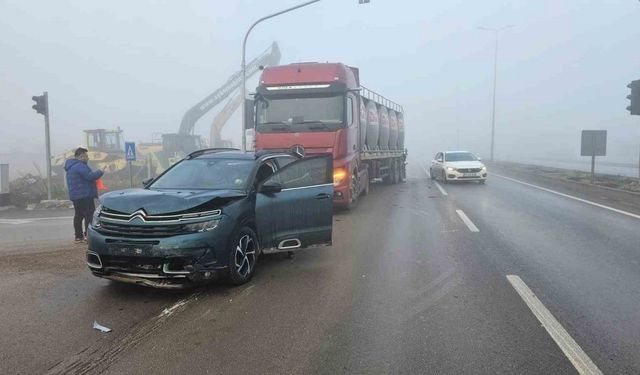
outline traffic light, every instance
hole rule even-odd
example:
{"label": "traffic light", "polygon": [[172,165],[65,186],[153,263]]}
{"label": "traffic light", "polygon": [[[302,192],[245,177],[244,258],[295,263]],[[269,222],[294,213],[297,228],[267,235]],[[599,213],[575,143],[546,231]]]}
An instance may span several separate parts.
{"label": "traffic light", "polygon": [[37,113],[41,114],[46,115],[48,111],[48,98],[44,94],[40,96],[32,96],[32,100],[36,102],[32,107]]}
{"label": "traffic light", "polygon": [[640,80],[635,80],[626,86],[631,89],[631,94],[626,97],[631,101],[630,105],[626,108],[630,113],[632,115],[640,115]]}

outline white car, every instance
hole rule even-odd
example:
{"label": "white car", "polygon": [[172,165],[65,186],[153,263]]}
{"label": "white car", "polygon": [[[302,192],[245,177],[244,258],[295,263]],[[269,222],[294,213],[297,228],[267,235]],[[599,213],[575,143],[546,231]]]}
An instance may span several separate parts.
{"label": "white car", "polygon": [[472,153],[467,151],[443,151],[436,154],[430,168],[430,175],[432,179],[440,178],[444,184],[450,181],[474,180],[484,184],[487,176],[487,167],[481,162],[479,158]]}

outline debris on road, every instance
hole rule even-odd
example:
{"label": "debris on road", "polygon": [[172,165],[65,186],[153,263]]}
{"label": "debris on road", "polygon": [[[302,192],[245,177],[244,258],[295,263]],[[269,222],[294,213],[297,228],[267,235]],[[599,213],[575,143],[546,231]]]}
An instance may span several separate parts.
{"label": "debris on road", "polygon": [[107,333],[112,331],[113,330],[109,328],[101,325],[94,320],[93,324],[93,328],[100,331],[104,333]]}

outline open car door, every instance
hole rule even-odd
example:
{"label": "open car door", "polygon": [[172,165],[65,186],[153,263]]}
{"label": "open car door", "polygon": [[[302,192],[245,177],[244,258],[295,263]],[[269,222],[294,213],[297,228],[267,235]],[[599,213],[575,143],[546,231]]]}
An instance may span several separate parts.
{"label": "open car door", "polygon": [[322,245],[331,245],[332,239],[333,193],[333,160],[331,155],[323,155],[304,158],[289,164],[270,177],[259,186],[256,201],[256,225],[263,252],[270,253],[295,250]]}

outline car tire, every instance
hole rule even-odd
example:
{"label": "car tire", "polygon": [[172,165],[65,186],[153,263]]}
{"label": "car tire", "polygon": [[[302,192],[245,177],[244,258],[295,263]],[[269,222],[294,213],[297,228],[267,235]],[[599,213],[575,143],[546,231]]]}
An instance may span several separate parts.
{"label": "car tire", "polygon": [[443,169],[441,177],[442,181],[443,184],[447,184],[448,183],[445,171]]}
{"label": "car tire", "polygon": [[433,180],[437,179],[436,178],[436,177],[433,172],[433,170],[434,169],[430,168],[429,173],[430,178]]}
{"label": "car tire", "polygon": [[487,181],[483,179],[479,181],[479,183],[484,185],[486,182]]}
{"label": "car tire", "polygon": [[254,274],[257,263],[259,252],[259,245],[256,233],[249,227],[242,227],[234,236],[230,244],[229,255],[228,276],[230,283],[237,286],[244,284],[250,280]]}

